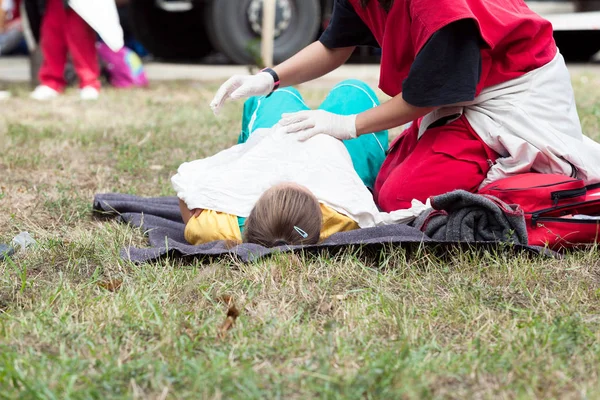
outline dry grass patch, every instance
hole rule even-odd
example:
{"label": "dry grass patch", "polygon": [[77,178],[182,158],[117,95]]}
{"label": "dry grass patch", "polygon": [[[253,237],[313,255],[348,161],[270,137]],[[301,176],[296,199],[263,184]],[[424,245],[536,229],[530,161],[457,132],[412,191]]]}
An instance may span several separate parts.
{"label": "dry grass patch", "polygon": [[[47,105],[28,101],[25,87],[15,86],[16,98],[3,103],[3,118],[0,122],[0,242],[7,241],[23,229],[32,233],[39,246],[0,264],[0,398],[412,398],[598,398],[598,367],[600,363],[600,263],[597,250],[575,253],[562,260],[537,259],[506,253],[455,251],[442,256],[425,250],[409,253],[397,248],[366,259],[355,252],[322,257],[278,255],[249,265],[226,259],[208,265],[195,261],[166,259],[154,264],[134,265],[121,260],[118,252],[125,246],[144,246],[142,231],[111,221],[91,218],[91,201],[96,192],[124,192],[147,196],[173,195],[169,180],[180,162],[212,154],[236,142],[241,104],[230,104],[216,120],[207,106],[216,87],[177,81],[134,91],[105,90],[98,103],[81,103],[73,93]],[[588,135],[600,139],[600,81],[596,75],[574,77],[582,122]],[[310,90],[305,93],[309,104],[318,104],[326,91]]]}

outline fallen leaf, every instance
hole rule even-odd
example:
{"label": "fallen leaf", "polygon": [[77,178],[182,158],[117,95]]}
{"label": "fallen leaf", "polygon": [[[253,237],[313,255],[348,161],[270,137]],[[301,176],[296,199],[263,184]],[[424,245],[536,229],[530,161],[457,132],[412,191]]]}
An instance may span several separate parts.
{"label": "fallen leaf", "polygon": [[98,287],[99,286],[107,290],[112,292],[116,292],[121,286],[123,282],[122,280],[118,279],[112,279],[114,280],[110,280],[103,282],[98,283]]}
{"label": "fallen leaf", "polygon": [[228,305],[228,309],[226,318],[224,322],[221,326],[219,330],[217,335],[219,339],[223,339],[226,335],[228,330],[232,329],[235,322],[240,313],[239,311],[233,302],[233,297],[228,295],[224,295],[219,299]]}
{"label": "fallen leaf", "polygon": [[233,297],[230,295],[223,295],[219,297],[218,300],[219,301],[228,306],[231,306],[229,305],[233,304]]}
{"label": "fallen leaf", "polygon": [[238,310],[234,304],[232,304],[228,310],[227,316],[233,318],[235,322],[235,320],[240,314],[239,310]]}

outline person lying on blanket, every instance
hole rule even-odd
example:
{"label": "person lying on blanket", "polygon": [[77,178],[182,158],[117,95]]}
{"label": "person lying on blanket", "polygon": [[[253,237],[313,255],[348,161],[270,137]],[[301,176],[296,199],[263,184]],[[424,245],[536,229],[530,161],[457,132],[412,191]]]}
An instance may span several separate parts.
{"label": "person lying on blanket", "polygon": [[[180,201],[182,217],[186,224],[185,239],[193,245],[219,240],[256,243],[268,247],[287,245],[314,244],[337,232],[395,223],[408,222],[427,207],[417,201],[412,209],[388,214],[379,211],[370,192],[387,151],[388,135],[386,131],[374,133],[343,142],[326,135],[319,135],[302,142],[294,135],[288,135],[278,123],[282,114],[309,109],[296,89],[286,88],[265,97],[253,97],[247,100],[244,107],[241,132],[237,145],[210,157],[183,163],[171,181]],[[378,101],[373,91],[361,81],[343,81],[333,88],[319,108],[344,115],[360,112],[378,105]]]}

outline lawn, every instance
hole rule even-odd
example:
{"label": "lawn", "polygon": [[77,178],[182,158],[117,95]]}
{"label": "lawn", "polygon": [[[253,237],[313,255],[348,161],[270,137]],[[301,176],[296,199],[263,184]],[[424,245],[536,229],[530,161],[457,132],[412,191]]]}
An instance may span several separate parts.
{"label": "lawn", "polygon": [[[119,258],[119,250],[125,246],[146,244],[141,230],[92,217],[91,206],[95,192],[123,192],[146,196],[173,195],[169,179],[182,161],[208,156],[235,143],[240,124],[241,104],[229,104],[217,120],[207,108],[216,86],[189,82],[156,83],[150,90],[105,91],[97,103],[81,104],[75,92],[52,103],[40,104],[27,99],[27,86],[12,86],[16,97],[0,104],[0,242],[6,242],[21,231],[29,231],[39,244],[0,264],[0,398],[52,399],[83,398],[287,398],[600,398],[600,251],[586,250],[559,259],[527,258],[521,254],[457,251],[442,256],[423,250],[411,254],[396,248],[367,260],[350,251],[336,256],[277,256],[246,265],[227,259],[213,264],[169,259],[154,264],[134,265]],[[600,140],[600,75],[584,74],[573,77],[584,131]],[[325,90],[303,90],[310,104],[317,105]],[[225,328],[228,312],[239,314],[229,331]]]}

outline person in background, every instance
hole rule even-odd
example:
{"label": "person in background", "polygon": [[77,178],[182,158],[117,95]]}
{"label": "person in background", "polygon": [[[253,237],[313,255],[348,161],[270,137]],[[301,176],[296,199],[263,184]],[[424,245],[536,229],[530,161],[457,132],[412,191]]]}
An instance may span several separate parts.
{"label": "person in background", "polygon": [[0,56],[5,55],[12,54],[20,49],[24,43],[24,38],[21,20],[18,10],[18,1],[10,0],[0,0]]}
{"label": "person in background", "polygon": [[[17,49],[24,40],[21,25],[20,19],[18,15],[18,8],[13,0],[0,0],[0,56],[10,54]],[[11,97],[10,91],[4,90],[0,90],[0,100],[4,100]]]}
{"label": "person in background", "polygon": [[[123,47],[123,31],[120,25],[115,0],[94,1],[84,0],[24,0],[28,14],[33,11],[37,15],[41,16],[41,21],[39,29],[39,40],[43,59],[39,72],[40,85],[32,92],[31,97],[37,100],[48,100],[56,97],[64,90],[66,83],[64,76],[64,72],[68,53],[72,61],[75,71],[80,81],[80,97],[84,100],[94,100],[99,97],[100,85],[100,67],[96,49],[97,33],[115,53]],[[36,31],[37,27],[32,26],[32,30]]]}
{"label": "person in background", "polygon": [[98,98],[101,84],[99,79],[100,73],[99,63],[95,45],[96,41],[96,34],[90,26],[62,0],[46,0],[41,3],[43,14],[40,33],[41,37],[40,42],[43,58],[39,73],[40,84],[31,94],[32,98],[38,100],[48,100],[56,97],[65,90],[66,82],[64,76],[64,71],[67,60],[67,54],[70,54],[77,75],[80,81],[80,97],[84,100],[93,100]]}

